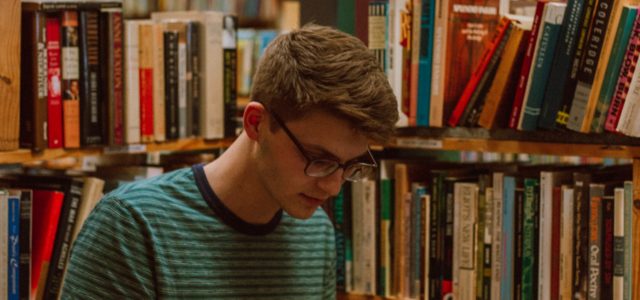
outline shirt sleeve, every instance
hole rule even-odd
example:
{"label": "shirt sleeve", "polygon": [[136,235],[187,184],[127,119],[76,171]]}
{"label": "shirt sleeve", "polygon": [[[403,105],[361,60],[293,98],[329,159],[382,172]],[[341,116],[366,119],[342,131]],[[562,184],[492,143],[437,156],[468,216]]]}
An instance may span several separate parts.
{"label": "shirt sleeve", "polygon": [[61,299],[151,299],[156,297],[154,281],[152,246],[149,228],[143,216],[118,198],[109,195],[102,199],[87,219],[73,246],[65,277]]}

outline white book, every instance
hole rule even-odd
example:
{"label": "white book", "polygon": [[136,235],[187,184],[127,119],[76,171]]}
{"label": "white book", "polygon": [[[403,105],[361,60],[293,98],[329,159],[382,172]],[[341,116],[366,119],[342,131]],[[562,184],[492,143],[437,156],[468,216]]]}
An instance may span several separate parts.
{"label": "white book", "polygon": [[454,185],[454,228],[453,263],[454,299],[467,300],[476,300],[476,264],[475,259],[477,228],[478,196],[479,188],[477,183],[470,183],[456,182]]}
{"label": "white book", "polygon": [[435,6],[436,15],[431,18],[434,18],[432,72],[429,125],[433,127],[442,127],[444,122],[444,113],[445,81],[445,74],[447,50],[446,48],[447,42],[447,22],[449,11],[449,0],[435,0]]}
{"label": "white book", "polygon": [[572,291],[573,281],[573,242],[574,220],[574,191],[573,187],[566,185],[561,186],[562,200],[562,207],[561,218],[562,220],[560,230],[561,239],[560,250],[560,295],[559,300],[569,300],[573,299]]}
{"label": "white book", "polygon": [[124,125],[125,143],[130,144],[140,143],[141,138],[140,127],[140,97],[139,74],[139,29],[141,20],[124,20],[124,55],[125,53],[124,66],[125,72],[124,77],[125,81],[124,86]]}
{"label": "white book", "polygon": [[376,181],[366,179],[352,184],[352,211],[353,215],[352,219],[353,261],[353,288],[352,292],[361,294],[374,295],[376,291],[376,281],[375,274],[376,258],[375,251],[376,247],[375,240],[375,187]]}
{"label": "white book", "polygon": [[202,137],[206,139],[218,139],[224,137],[224,114],[223,91],[223,51],[222,47],[223,21],[224,13],[213,11],[173,11],[171,12],[155,12],[151,14],[152,20],[177,20],[198,22],[200,26],[200,52],[202,57],[200,66],[201,74],[201,81],[207,84],[201,84],[201,91],[202,99],[201,104],[200,127]]}
{"label": "white book", "polygon": [[402,110],[402,89],[403,81],[402,77],[403,53],[403,48],[400,44],[401,34],[401,13],[404,8],[405,0],[389,0],[389,16],[390,20],[389,41],[390,46],[389,50],[390,65],[389,63],[388,78],[397,101],[397,107],[399,114],[399,118],[395,126],[401,127],[408,126],[408,116]]}

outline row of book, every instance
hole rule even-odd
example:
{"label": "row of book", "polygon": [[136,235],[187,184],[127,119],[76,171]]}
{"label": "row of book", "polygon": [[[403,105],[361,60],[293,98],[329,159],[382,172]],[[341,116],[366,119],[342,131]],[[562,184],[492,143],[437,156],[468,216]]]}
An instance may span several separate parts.
{"label": "row of book", "polygon": [[507,19],[501,21],[484,56],[474,72],[448,121],[449,126],[508,127],[521,130],[551,129],[564,128],[585,133],[614,132],[636,137],[640,136],[640,123],[637,119],[637,103],[640,99],[640,68],[636,68],[640,25],[640,16],[637,5],[625,5],[626,1],[583,1],[553,2],[539,0],[531,29],[523,29],[516,23]]}
{"label": "row of book", "polygon": [[632,198],[631,165],[525,165],[513,163],[456,164],[431,161],[382,160],[379,178],[353,183],[345,187],[338,198],[326,208],[333,220],[336,228],[337,264],[337,285],[340,290],[352,293],[416,299],[442,299],[452,296],[456,299],[632,299],[632,290],[640,278],[633,266],[638,265],[637,250],[633,246],[640,236]]}
{"label": "row of book", "polygon": [[60,294],[72,245],[84,222],[103,195],[123,184],[156,176],[180,168],[212,161],[215,156],[210,153],[168,153],[152,157],[144,154],[134,155],[104,155],[96,159],[93,171],[81,171],[74,170],[60,171],[32,168],[5,166],[0,169],[0,243],[4,248],[0,253],[0,299],[58,299]]}
{"label": "row of book", "polygon": [[49,148],[74,148],[87,146],[114,145],[159,141],[198,136],[208,139],[217,139],[236,135],[236,116],[237,20],[235,16],[212,11],[164,12],[153,13],[150,20],[123,20],[120,1],[30,1],[22,3],[22,51],[20,114],[20,147],[38,150]]}
{"label": "row of book", "polygon": [[535,7],[523,7],[524,16],[514,15],[513,1],[467,1],[457,0],[435,1],[408,1],[361,0],[339,2],[338,25],[345,31],[354,33],[375,53],[388,76],[397,98],[400,115],[399,126],[473,126],[511,128],[522,130],[571,130],[585,133],[609,131],[640,137],[640,122],[636,121],[638,93],[637,42],[638,13],[636,1],[580,0],[556,1],[540,0]]}

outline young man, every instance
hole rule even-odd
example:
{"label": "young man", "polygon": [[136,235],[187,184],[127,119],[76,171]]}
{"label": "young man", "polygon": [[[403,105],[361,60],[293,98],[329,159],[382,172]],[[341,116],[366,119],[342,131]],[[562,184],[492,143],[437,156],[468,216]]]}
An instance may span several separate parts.
{"label": "young man", "polygon": [[392,135],[397,117],[396,102],[385,75],[365,46],[356,38],[327,27],[311,25],[278,37],[267,49],[255,75],[251,97],[253,101],[244,109],[243,132],[224,154],[212,163],[176,171],[154,178],[127,185],[105,196],[91,214],[74,245],[63,290],[63,299],[74,298],[116,299],[189,298],[235,299],[254,298],[291,299],[335,299],[335,251],[333,226],[319,205],[338,194],[344,180],[358,180],[376,167],[368,147],[371,142],[383,142]]}

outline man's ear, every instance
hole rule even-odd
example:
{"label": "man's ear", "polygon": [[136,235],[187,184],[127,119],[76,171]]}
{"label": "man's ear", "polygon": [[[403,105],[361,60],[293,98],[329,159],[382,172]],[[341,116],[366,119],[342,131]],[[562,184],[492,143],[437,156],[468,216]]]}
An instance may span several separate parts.
{"label": "man's ear", "polygon": [[267,112],[265,108],[261,103],[255,102],[249,102],[245,108],[243,115],[243,128],[248,137],[257,141],[260,128],[260,124],[264,122],[267,118],[265,117]]}

